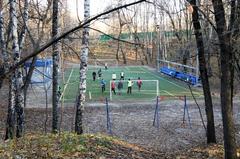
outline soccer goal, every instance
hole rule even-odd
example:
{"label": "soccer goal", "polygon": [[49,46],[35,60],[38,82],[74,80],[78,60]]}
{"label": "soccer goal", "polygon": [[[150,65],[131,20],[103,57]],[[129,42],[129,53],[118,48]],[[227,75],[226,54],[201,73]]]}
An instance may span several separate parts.
{"label": "soccer goal", "polygon": [[105,67],[106,63],[108,67],[117,67],[118,65],[118,61],[115,59],[89,59],[89,64],[90,62],[93,66],[98,67]]}
{"label": "soccer goal", "polygon": [[112,84],[113,80],[110,80],[109,85],[109,97],[111,101],[114,100],[129,100],[127,99],[142,100],[155,99],[157,95],[158,97],[159,95],[159,81],[157,80],[142,80],[142,84],[140,89],[138,88],[137,81],[139,80],[130,80],[133,82],[132,89],[132,93],[127,93],[128,85],[128,80],[122,80],[123,84],[123,88],[120,92],[118,89],[118,86],[119,80],[114,80],[116,86],[115,90],[116,92],[116,94],[115,95],[111,88],[111,82]]}
{"label": "soccer goal", "polygon": [[[35,67],[30,81],[32,85],[35,85],[42,86],[51,84],[52,78],[52,59],[37,59],[34,65],[35,65]],[[32,61],[28,61],[24,63],[25,75],[26,76],[31,66]]]}
{"label": "soccer goal", "polygon": [[158,71],[162,73],[170,76],[184,81],[192,84],[193,85],[198,85],[200,82],[199,76],[198,61],[197,62],[196,67],[192,67],[192,66],[185,65],[178,63],[165,60],[158,60],[159,67],[160,67]]}

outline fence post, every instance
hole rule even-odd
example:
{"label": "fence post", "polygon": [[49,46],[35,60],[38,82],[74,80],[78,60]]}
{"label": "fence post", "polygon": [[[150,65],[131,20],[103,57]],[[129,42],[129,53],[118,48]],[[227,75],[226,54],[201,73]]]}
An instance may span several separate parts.
{"label": "fence post", "polygon": [[153,126],[156,126],[156,119],[157,121],[157,127],[158,129],[160,125],[159,120],[159,96],[157,96],[157,98],[155,110],[153,124]]}
{"label": "fence post", "polygon": [[108,99],[106,96],[106,106],[107,120],[107,130],[109,134],[112,134],[111,127],[111,123],[110,119],[109,110]]}
{"label": "fence post", "polygon": [[[183,124],[185,121],[185,115],[187,112],[188,120],[190,128],[192,128],[190,118],[189,111],[187,103],[186,95],[184,95],[184,111],[183,120]],[[185,114],[185,112],[186,112],[186,113]]]}
{"label": "fence post", "polygon": [[110,79],[109,87],[110,99],[111,102],[112,100],[112,96],[111,85],[111,81]]}

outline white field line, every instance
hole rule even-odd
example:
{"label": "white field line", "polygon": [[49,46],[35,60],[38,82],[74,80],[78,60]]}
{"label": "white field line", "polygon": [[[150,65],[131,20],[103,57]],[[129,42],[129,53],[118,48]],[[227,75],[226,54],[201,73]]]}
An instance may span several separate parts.
{"label": "white field line", "polygon": [[[157,93],[145,93],[142,95],[155,95]],[[66,98],[63,100],[73,100],[75,98]],[[120,97],[118,95],[114,95],[113,93],[112,97]],[[135,92],[132,92],[133,95],[135,95]],[[150,97],[147,98],[149,98],[156,97],[154,96]],[[132,96],[130,95],[132,94],[128,95],[128,96]],[[92,99],[94,98],[93,96]],[[117,93],[117,92],[116,91],[116,93]],[[123,92],[122,91],[122,93],[123,93]],[[97,96],[97,98],[98,98],[98,97]]]}
{"label": "white field line", "polygon": [[[201,96],[203,95],[198,92],[193,91],[193,94],[195,94],[199,96]],[[190,93],[188,92],[182,92],[185,93]]]}
{"label": "white field line", "polygon": [[[145,92],[143,94],[140,95],[145,95],[145,94],[157,94],[154,92],[154,93]],[[138,91],[132,91],[132,94],[135,94],[136,95],[136,93],[139,93]],[[127,93],[125,92],[125,93]],[[141,91],[140,91],[141,92]],[[117,93],[117,92],[116,92]],[[123,93],[123,92],[122,93]],[[130,95],[129,95],[130,96]]]}
{"label": "white field line", "polygon": [[73,72],[73,68],[72,67],[71,72],[65,85],[64,84],[64,88],[62,92],[59,100],[61,100],[64,94],[69,82]]}
{"label": "white field line", "polygon": [[[186,90],[188,90],[188,89],[175,83],[165,79],[161,77],[156,75],[150,71],[147,71],[156,77],[160,79],[164,80],[180,88],[182,88]],[[141,66],[140,68],[143,70],[144,70]]]}
{"label": "white field line", "polygon": [[[175,96],[174,95],[166,91],[162,91],[162,94],[164,92],[171,96]],[[65,98],[64,100],[66,101],[73,100],[75,99],[73,98]],[[157,93],[143,93],[143,95],[146,94],[152,94],[150,95],[155,94]],[[116,97],[118,95],[113,95],[113,97]],[[134,92],[131,93],[136,94]],[[95,93],[96,93],[96,92],[92,92]],[[98,93],[99,92],[97,92],[97,93]],[[117,92],[116,91],[116,93],[117,93]],[[122,93],[123,93],[123,92],[122,91]],[[130,95],[129,94],[129,96],[130,96]]]}
{"label": "white field line", "polygon": [[[134,90],[133,88],[132,91],[139,92],[139,93],[143,92],[153,92],[153,94],[156,94],[156,91],[154,90],[142,90],[138,91],[137,89]],[[87,91],[90,91],[94,93],[102,91],[101,90],[101,88],[97,89],[92,89]],[[116,91],[117,92],[118,92],[117,88]],[[125,89],[126,91],[128,90],[126,89]],[[143,93],[145,94],[147,93]],[[123,92],[123,91],[122,90],[122,92]]]}
{"label": "white field line", "polygon": [[162,91],[166,93],[169,95],[174,97],[175,96],[171,93],[165,90]]}

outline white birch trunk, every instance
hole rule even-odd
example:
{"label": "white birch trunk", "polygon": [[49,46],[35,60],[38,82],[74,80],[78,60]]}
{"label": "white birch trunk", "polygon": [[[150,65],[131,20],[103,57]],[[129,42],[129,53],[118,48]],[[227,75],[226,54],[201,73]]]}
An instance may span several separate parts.
{"label": "white birch trunk", "polygon": [[12,139],[14,137],[14,133],[15,129],[14,130],[15,124],[15,106],[14,108],[15,102],[15,93],[13,89],[15,81],[14,80],[14,75],[10,75],[9,78],[9,87],[8,104],[8,111],[6,125],[6,129],[5,140],[10,139]]}
{"label": "white birch trunk", "polygon": [[0,43],[1,59],[3,60],[4,66],[8,61],[8,54],[6,54],[5,38],[4,37],[4,24],[3,9],[3,1],[1,0],[0,3]]}
{"label": "white birch trunk", "polygon": [[[19,68],[15,70],[13,78],[14,78],[14,82],[13,89],[15,92],[15,106],[17,118],[17,122],[16,137],[21,137],[23,132],[23,121],[24,117],[23,106],[23,95],[21,89],[23,85],[22,74],[22,72],[20,68]],[[20,56],[21,56],[19,48],[18,37],[17,25],[18,25],[17,15],[16,8],[16,0],[10,0],[10,10],[12,10],[10,16],[12,23],[12,47],[14,62],[14,64],[18,63],[20,60]]]}
{"label": "white birch trunk", "polygon": [[[53,81],[52,88],[52,126],[52,132],[55,133],[58,131],[58,114],[59,96],[59,83],[58,79],[59,61],[59,48],[58,43],[54,43],[52,48],[53,50],[52,58],[53,60],[53,70],[52,79],[53,77],[52,83]],[[58,30],[59,26],[59,9],[58,4],[59,6],[59,0],[53,0],[53,7],[52,32],[52,38],[54,39],[58,36],[59,32]]]}
{"label": "white birch trunk", "polygon": [[[12,138],[13,138],[14,131],[15,115],[15,111],[17,114],[17,127],[16,134],[17,138],[22,136],[23,128],[23,106],[22,108],[23,101],[23,97],[21,93],[21,87],[23,83],[22,78],[22,73],[20,68],[16,69],[12,75],[10,75],[9,86],[9,98],[8,113],[6,131],[6,135],[5,139]],[[17,18],[16,5],[16,0],[9,0],[10,8],[10,26],[12,38],[12,47],[14,65],[20,61],[20,54],[18,42],[17,22],[18,22]]]}
{"label": "white birch trunk", "polygon": [[[23,79],[22,70],[19,68],[17,71],[16,77],[17,82],[16,99],[16,103],[17,121],[17,128],[16,137],[20,137],[23,135],[24,125],[24,110],[23,108],[24,104]],[[23,19],[23,23],[24,23],[22,31],[18,39],[17,36],[17,24],[16,22],[16,27],[14,30],[14,35],[13,33],[14,39],[13,43],[17,46],[18,44],[18,54],[19,54],[18,56],[16,52],[15,54],[16,62],[19,62],[21,57],[21,53],[25,40],[26,32],[27,28],[28,16],[29,0],[24,0],[24,4]],[[14,18],[17,20],[16,13]]]}
{"label": "white birch trunk", "polygon": [[[8,111],[6,127],[6,131],[5,138],[6,140],[10,138],[12,139],[14,135],[15,116],[15,90],[16,86],[15,84],[16,82],[15,77],[15,73],[14,73],[9,76],[9,88],[8,105]],[[14,19],[13,17],[15,8],[14,3],[12,0],[9,0],[10,8],[9,12],[10,16],[10,21],[9,19],[11,26],[10,24],[11,32],[13,29],[13,24],[14,26],[13,19]],[[13,53],[14,55],[14,52]]]}
{"label": "white birch trunk", "polygon": [[[14,83],[12,75],[9,78],[8,83],[9,81],[9,89],[8,106],[8,111],[6,123],[6,130],[5,139],[13,138],[14,134],[14,127],[15,115],[14,102],[15,96],[14,92],[12,88],[13,83]],[[9,65],[9,57],[7,53],[6,55],[6,48],[4,34],[4,25],[3,8],[3,1],[0,1],[0,41],[1,57],[3,61],[3,67],[2,73],[5,73],[3,72],[8,71]]]}
{"label": "white birch trunk", "polygon": [[[24,0],[24,6],[22,15],[23,23],[23,27],[20,34],[19,39],[19,48],[21,54],[23,47],[25,40],[27,29],[29,13],[29,0]],[[27,87],[24,86],[24,83],[21,89],[21,92],[20,93],[24,95],[22,95],[24,99],[23,102],[23,106],[26,107],[27,90]],[[26,78],[24,82],[27,82],[25,81],[29,79],[27,79]]]}
{"label": "white birch trunk", "polygon": [[29,9],[29,0],[24,0],[24,9],[22,17],[23,19],[23,27],[21,33],[19,37],[19,49],[21,53],[22,51],[25,40],[27,28],[29,16],[29,11],[28,13]]}
{"label": "white birch trunk", "polygon": [[[2,74],[6,71],[8,70],[8,64],[9,66],[8,61],[8,54],[6,54],[5,38],[4,37],[4,24],[3,9],[3,1],[1,0],[0,3],[0,53],[1,63],[0,70],[0,74]],[[0,80],[0,89],[2,86],[3,80]]]}
{"label": "white birch trunk", "polygon": [[[80,78],[79,89],[79,93],[78,100],[76,106],[77,107],[76,111],[75,128],[75,132],[78,134],[82,134],[83,132],[83,127],[82,118],[83,118],[82,114],[85,100],[86,88],[86,83],[87,65],[88,57],[89,33],[89,27],[88,29],[89,24],[89,22],[83,29],[83,35],[81,48],[80,67]],[[85,22],[89,17],[90,19],[90,0],[85,0],[84,3],[84,18]]]}

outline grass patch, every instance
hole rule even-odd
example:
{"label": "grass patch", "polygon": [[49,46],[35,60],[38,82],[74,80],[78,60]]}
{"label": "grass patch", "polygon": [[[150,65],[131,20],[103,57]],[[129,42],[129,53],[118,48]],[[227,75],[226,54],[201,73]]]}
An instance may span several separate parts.
{"label": "grass patch", "polygon": [[[161,153],[132,144],[123,141],[109,136],[98,134],[95,135],[91,134],[78,135],[74,133],[62,133],[60,134],[48,134],[44,135],[38,134],[27,134],[22,138],[18,139],[10,140],[0,143],[0,158],[6,159],[11,158],[19,158],[30,159],[34,158],[59,159],[71,158],[82,159],[89,159],[93,158],[99,159],[110,158],[133,159],[140,159],[171,158],[212,158],[217,159],[223,158],[224,150],[222,145],[218,145],[200,146],[194,147],[186,151],[182,151],[167,153]],[[238,154],[240,154],[240,149],[238,149]]]}
{"label": "grass patch", "polygon": [[[97,101],[104,99],[105,97],[109,97],[110,93],[110,89],[109,87],[111,78],[113,73],[116,73],[118,80],[120,77],[120,72],[124,71],[125,75],[125,80],[132,79],[136,80],[139,76],[143,80],[159,80],[159,91],[161,96],[169,96],[172,98],[178,96],[182,96],[187,95],[185,96],[191,97],[190,91],[185,83],[157,73],[149,70],[145,67],[141,66],[126,66],[124,67],[111,67],[107,70],[102,69],[102,77],[106,82],[106,90],[103,94],[101,91],[100,84],[100,79],[96,79],[96,81],[92,81],[92,73],[93,71],[97,72],[98,68],[92,67],[88,67],[87,78],[87,85],[86,96],[88,101]],[[129,101],[146,100],[155,99],[157,94],[156,88],[156,82],[143,82],[142,88],[139,93],[138,88],[136,82],[133,86],[132,95],[127,94],[127,82],[124,82],[124,84],[121,96],[117,95],[112,96],[113,100],[125,100]],[[73,68],[73,72],[70,78],[69,77],[70,73],[72,69],[66,69],[65,76],[66,80],[69,78],[69,82],[66,89],[64,94],[65,102],[74,102],[76,98],[76,95],[78,91],[79,83],[78,84],[79,78],[79,68]],[[196,97],[202,97],[202,92],[197,89],[193,89],[193,92]],[[91,100],[89,98],[89,91],[91,94]]]}
{"label": "grass patch", "polygon": [[[99,134],[95,135],[90,134],[78,135],[74,133],[62,133],[57,135],[51,134],[44,135],[38,134],[26,134],[23,138],[19,139],[9,140],[5,142],[0,144],[0,158],[44,158],[96,158],[114,156],[123,156],[127,157],[125,153],[120,151],[126,150],[131,151],[129,150],[137,146],[132,145],[132,148],[128,148],[128,143],[121,141],[116,138],[111,137]],[[136,153],[141,153],[140,151]]]}

